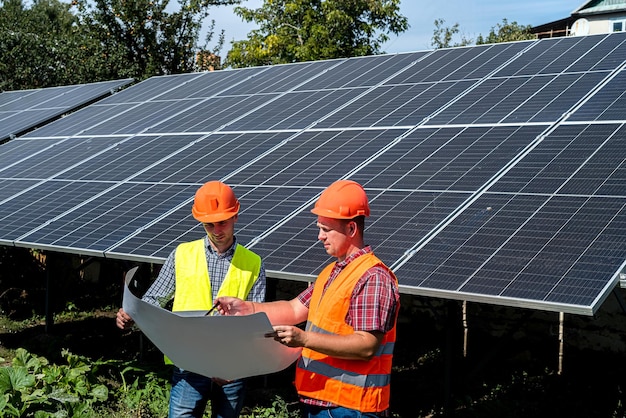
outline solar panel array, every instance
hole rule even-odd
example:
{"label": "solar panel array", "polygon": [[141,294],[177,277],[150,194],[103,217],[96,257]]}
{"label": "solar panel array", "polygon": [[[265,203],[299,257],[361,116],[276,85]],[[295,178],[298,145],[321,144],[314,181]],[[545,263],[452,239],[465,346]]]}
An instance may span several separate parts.
{"label": "solar panel array", "polygon": [[351,178],[365,185],[373,210],[366,227],[366,238],[380,258],[393,268],[405,293],[592,315],[616,284],[626,259],[626,33],[615,34],[551,39],[150,78],[46,126],[0,146],[0,244],[161,263],[178,242],[200,238],[205,232],[189,214],[195,190],[205,181],[220,179],[232,185],[243,206],[237,226],[238,240],[264,257],[269,276],[310,281],[330,259],[316,241],[315,217],[309,211],[322,190],[336,179]]}
{"label": "solar panel array", "polygon": [[26,90],[0,92],[0,143],[4,140],[15,137],[81,106],[89,103],[115,91],[120,88],[131,83],[132,79],[118,80],[86,84]]}

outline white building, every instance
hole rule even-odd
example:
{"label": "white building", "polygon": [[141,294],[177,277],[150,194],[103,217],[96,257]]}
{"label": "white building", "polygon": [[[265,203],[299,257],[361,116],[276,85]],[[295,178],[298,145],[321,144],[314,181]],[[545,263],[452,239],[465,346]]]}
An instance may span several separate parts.
{"label": "white building", "polygon": [[565,36],[580,36],[615,32],[626,31],[626,0],[592,0],[584,3],[572,12],[569,17],[537,26],[532,28],[532,32],[536,34],[538,38],[543,38]]}

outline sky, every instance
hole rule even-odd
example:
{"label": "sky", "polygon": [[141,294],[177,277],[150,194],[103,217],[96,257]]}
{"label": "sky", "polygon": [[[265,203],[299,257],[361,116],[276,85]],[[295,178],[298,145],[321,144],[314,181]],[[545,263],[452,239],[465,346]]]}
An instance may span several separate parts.
{"label": "sky", "polygon": [[[523,0],[519,1],[505,0],[443,0],[435,1],[413,0],[401,0],[399,12],[407,18],[411,28],[398,36],[391,34],[388,42],[383,45],[383,51],[387,53],[409,52],[432,49],[431,40],[435,28],[434,21],[438,19],[445,19],[444,27],[451,27],[458,22],[460,33],[466,38],[475,39],[480,35],[487,36],[491,29],[505,18],[510,22],[516,22],[521,25],[539,25],[567,17],[576,9],[587,2],[580,0]],[[208,20],[214,19],[216,23],[216,34],[223,28],[225,32],[225,44],[220,54],[224,58],[232,40],[245,40],[249,31],[255,29],[255,25],[243,22],[233,12],[233,7],[220,6],[212,8]],[[255,9],[261,7],[263,0],[244,0],[241,5],[245,7]],[[461,41],[459,37],[452,41]],[[212,41],[208,47],[214,46]]]}

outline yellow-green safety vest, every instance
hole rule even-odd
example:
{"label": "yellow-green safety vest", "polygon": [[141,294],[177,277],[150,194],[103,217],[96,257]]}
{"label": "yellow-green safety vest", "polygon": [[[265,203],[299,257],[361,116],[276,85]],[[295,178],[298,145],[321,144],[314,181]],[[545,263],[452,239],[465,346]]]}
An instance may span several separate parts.
{"label": "yellow-green safety vest", "polygon": [[[175,278],[176,282],[174,300],[172,311],[200,311],[209,309],[213,306],[212,292],[206,259],[204,239],[183,243],[177,246],[175,254]],[[236,248],[230,265],[224,280],[218,291],[218,296],[235,296],[245,300],[259,276],[261,265],[261,258],[255,253],[238,244]],[[164,355],[165,364],[172,364],[171,360]]]}
{"label": "yellow-green safety vest", "polygon": [[[176,249],[175,258],[175,278],[176,284],[172,311],[184,311],[207,310],[213,306],[213,298],[205,252],[205,243],[204,239],[180,244]],[[241,245],[237,244],[232,260],[224,280],[218,291],[217,296],[233,296],[245,300],[259,276],[261,265],[261,257]]]}

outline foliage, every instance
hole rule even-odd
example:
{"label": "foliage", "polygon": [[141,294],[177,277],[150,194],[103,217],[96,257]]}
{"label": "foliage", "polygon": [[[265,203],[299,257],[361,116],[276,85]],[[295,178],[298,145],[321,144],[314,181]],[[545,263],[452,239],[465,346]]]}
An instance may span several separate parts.
{"label": "foliage", "polygon": [[[66,350],[61,354],[68,364],[59,366],[50,363],[45,357],[36,356],[22,348],[17,348],[11,365],[0,368],[0,417],[64,417],[77,418],[102,416],[139,417],[160,417],[167,410],[169,393],[169,379],[162,374],[140,367],[133,363],[114,360],[102,361],[92,361],[85,357],[75,355]],[[120,376],[121,384],[116,383],[116,379],[106,379],[106,374],[122,368]],[[128,378],[132,378],[132,383],[127,383]]]}
{"label": "foliage", "polygon": [[[58,366],[50,363],[46,358],[34,355],[22,348],[17,348],[11,365],[0,368],[0,417],[33,417],[37,418],[54,417],[87,418],[102,416],[122,417],[161,417],[168,408],[170,386],[169,377],[169,369],[161,368],[156,372],[132,362],[124,362],[116,360],[96,361],[63,350],[63,357],[68,365]],[[270,407],[252,407],[249,412],[242,413],[242,417],[274,417],[295,418],[299,416],[298,407],[288,403],[279,396],[275,396]],[[106,379],[107,371],[116,371],[121,370],[118,374],[119,380],[112,378]],[[210,405],[204,416],[210,416]]]}
{"label": "foliage", "polygon": [[70,6],[57,0],[48,0],[34,1],[30,10],[19,0],[6,0],[0,8],[0,90],[14,90],[68,84],[73,80],[82,64],[84,51],[81,47],[81,41],[74,31],[77,19],[70,11]]}
{"label": "foliage", "polygon": [[[73,4],[77,6],[82,25],[88,38],[97,40],[102,54],[106,55],[108,64],[120,77],[134,77],[140,79],[155,75],[185,73],[195,70],[195,57],[199,50],[197,43],[202,22],[209,14],[209,5],[237,4],[237,0],[179,0],[179,10],[168,12],[170,0],[74,0]],[[223,38],[222,32],[215,52],[219,52]]]}
{"label": "foliage", "polygon": [[407,30],[409,26],[406,17],[399,14],[399,0],[264,0],[263,6],[256,10],[237,6],[234,12],[245,21],[257,23],[260,27],[248,33],[248,39],[234,42],[224,65],[235,67],[257,66],[368,55],[381,53],[382,44],[389,39],[388,33],[398,34]]}
{"label": "foliage", "polygon": [[276,417],[287,418],[296,418],[300,416],[299,411],[297,410],[290,410],[290,405],[284,400],[279,396],[275,396],[271,407],[267,408],[257,407],[253,408],[250,416],[254,418],[272,418]]}
{"label": "foliage", "polygon": [[[476,40],[476,45],[536,39],[536,37],[531,31],[532,25],[519,25],[516,21],[509,23],[505,17],[502,22],[491,28],[490,33],[485,37],[479,35]],[[473,44],[473,40],[462,35],[459,42],[452,42],[453,38],[460,33],[459,23],[455,23],[452,27],[444,26],[446,20],[442,19],[438,19],[434,21],[435,27],[431,42],[431,46],[436,49],[442,48],[468,46]]]}
{"label": "foliage", "polygon": [[[117,393],[118,400],[119,405],[126,411],[131,411],[133,415],[142,416],[146,413],[152,416],[160,416],[162,412],[168,410],[169,396],[171,385],[168,379],[153,371],[147,371],[143,368],[132,365],[129,365],[121,371],[122,384]],[[130,385],[126,380],[130,378],[135,378]]]}
{"label": "foliage", "polygon": [[173,10],[168,0],[72,0],[71,4],[56,0],[37,0],[30,2],[22,0],[6,0],[0,4],[0,90],[14,90],[75,84],[131,77],[140,80],[155,75],[184,73],[204,68],[205,59],[196,65],[196,55],[213,56],[219,53],[223,43],[223,31],[219,36],[213,50],[206,49],[214,34],[211,25],[204,44],[199,45],[199,35],[202,22],[209,14],[210,6],[237,4],[240,0],[179,0],[177,9]]}
{"label": "foliage", "polygon": [[467,38],[463,35],[462,36],[460,42],[452,43],[453,37],[460,32],[459,25],[457,22],[451,27],[444,26],[445,22],[445,19],[436,19],[434,23],[435,27],[431,42],[431,46],[436,49],[453,47],[467,46],[473,44],[473,39]]}
{"label": "foliage", "polygon": [[521,25],[514,21],[510,23],[505,17],[502,22],[491,28],[490,32],[485,38],[481,35],[477,38],[476,45],[484,44],[497,43],[514,41],[529,40],[536,39],[536,36],[531,32],[532,26],[530,25]]}
{"label": "foliage", "polygon": [[21,417],[25,416],[44,417],[64,416],[71,417],[87,417],[91,415],[92,406],[108,399],[108,390],[106,386],[97,382],[95,375],[98,363],[89,364],[86,359],[64,351],[62,356],[67,360],[67,365],[60,366],[49,364],[45,358],[35,356],[21,348],[17,350],[11,366],[0,368],[0,415],[10,417]]}

